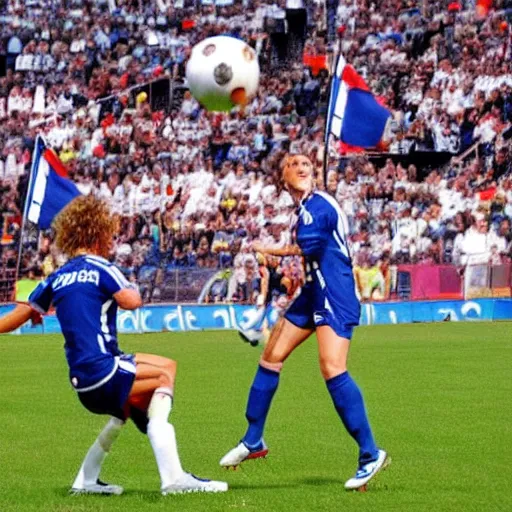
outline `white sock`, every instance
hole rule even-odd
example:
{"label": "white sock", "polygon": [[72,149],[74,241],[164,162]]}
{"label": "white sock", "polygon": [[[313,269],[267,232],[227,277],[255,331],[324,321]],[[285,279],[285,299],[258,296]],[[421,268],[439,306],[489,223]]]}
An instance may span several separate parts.
{"label": "white sock", "polygon": [[183,471],[178,452],[174,427],[168,421],[168,417],[170,413],[172,405],[172,390],[169,388],[157,388],[154,393],[148,408],[148,416],[149,420],[148,425],[147,432],[155,457],[161,480],[161,485],[162,489],[177,481],[183,475]]}
{"label": "white sock", "polygon": [[167,387],[158,387],[154,392],[148,407],[147,415],[149,419],[156,418],[162,419],[167,422],[170,413],[172,408],[172,403],[173,393],[171,388]]}
{"label": "white sock", "polygon": [[99,477],[103,461],[110,450],[113,443],[117,438],[125,422],[117,418],[112,417],[106,425],[90,448],[74,481],[73,488],[82,488],[86,485],[96,483]]}

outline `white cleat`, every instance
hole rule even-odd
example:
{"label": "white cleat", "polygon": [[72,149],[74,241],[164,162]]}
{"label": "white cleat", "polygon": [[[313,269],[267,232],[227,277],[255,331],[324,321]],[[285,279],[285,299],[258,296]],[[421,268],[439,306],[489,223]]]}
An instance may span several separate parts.
{"label": "white cleat", "polygon": [[226,482],[203,479],[197,477],[189,473],[183,473],[183,475],[174,483],[162,489],[162,495],[177,494],[202,492],[215,493],[226,492],[228,489],[228,485]]}
{"label": "white cleat", "polygon": [[263,458],[268,454],[268,449],[263,440],[260,445],[251,451],[242,441],[234,448],[227,453],[220,461],[220,465],[227,468],[232,467],[237,468],[243,461],[252,459]]}
{"label": "white cleat", "polygon": [[111,484],[107,484],[99,480],[94,484],[86,484],[82,487],[74,487],[68,492],[72,495],[83,495],[87,494],[98,495],[121,495],[124,491],[123,487],[116,485]]}
{"label": "white cleat", "polygon": [[241,330],[238,331],[239,336],[241,337],[243,341],[248,343],[255,348],[258,344],[264,340],[265,336],[263,330],[250,329],[245,331]]}
{"label": "white cleat", "polygon": [[379,450],[377,459],[364,465],[358,469],[355,476],[347,481],[345,484],[345,489],[350,490],[358,490],[364,492],[369,481],[377,475],[381,470],[385,468],[391,463],[391,459],[384,450]]}

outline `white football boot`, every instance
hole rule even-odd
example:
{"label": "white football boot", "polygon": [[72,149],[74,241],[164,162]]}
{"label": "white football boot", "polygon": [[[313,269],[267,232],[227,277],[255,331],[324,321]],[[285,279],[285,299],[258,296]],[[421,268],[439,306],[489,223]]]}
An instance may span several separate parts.
{"label": "white football boot", "polygon": [[238,330],[238,333],[244,342],[249,343],[251,346],[256,347],[264,340],[265,336],[263,330],[259,329],[249,329],[247,330]]}
{"label": "white football boot", "polygon": [[243,461],[248,460],[267,457],[268,449],[263,440],[257,448],[250,450],[242,441],[234,448],[227,453],[220,461],[220,465],[227,468],[232,467],[237,468]]}
{"label": "white football boot", "polygon": [[123,487],[116,485],[111,484],[107,484],[103,482],[98,479],[95,484],[86,484],[82,487],[73,487],[69,492],[73,495],[89,494],[104,495],[121,495],[124,491]]}
{"label": "white football boot", "polygon": [[183,475],[174,483],[162,489],[162,495],[177,494],[201,492],[216,493],[228,491],[228,485],[226,482],[203,479],[197,477],[189,473],[183,473]]}
{"label": "white football boot", "polygon": [[391,463],[391,459],[384,450],[378,450],[378,456],[376,460],[363,465],[357,470],[356,475],[345,483],[345,489],[350,490],[358,490],[365,491],[367,483],[379,473],[379,471],[385,468]]}

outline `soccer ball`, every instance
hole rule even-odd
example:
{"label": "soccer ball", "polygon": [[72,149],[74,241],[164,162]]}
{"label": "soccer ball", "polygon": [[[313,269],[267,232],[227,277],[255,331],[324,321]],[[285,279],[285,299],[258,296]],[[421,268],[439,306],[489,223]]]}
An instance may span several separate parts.
{"label": "soccer ball", "polygon": [[187,83],[191,93],[202,106],[210,111],[228,111],[238,105],[245,105],[255,96],[259,82],[259,67],[257,55],[253,49],[243,41],[227,36],[216,36],[204,40],[193,47],[186,69],[186,75]]}

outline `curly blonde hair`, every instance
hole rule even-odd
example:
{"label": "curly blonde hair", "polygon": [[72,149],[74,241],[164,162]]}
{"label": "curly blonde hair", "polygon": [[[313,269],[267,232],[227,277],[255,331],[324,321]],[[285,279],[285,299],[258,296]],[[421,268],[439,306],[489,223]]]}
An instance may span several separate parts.
{"label": "curly blonde hair", "polygon": [[90,252],[105,257],[109,255],[114,236],[118,230],[118,219],[112,215],[106,202],[93,196],[79,196],[69,203],[58,215],[54,221],[53,226],[55,233],[55,242],[58,249],[69,257],[73,257],[80,251]]}

